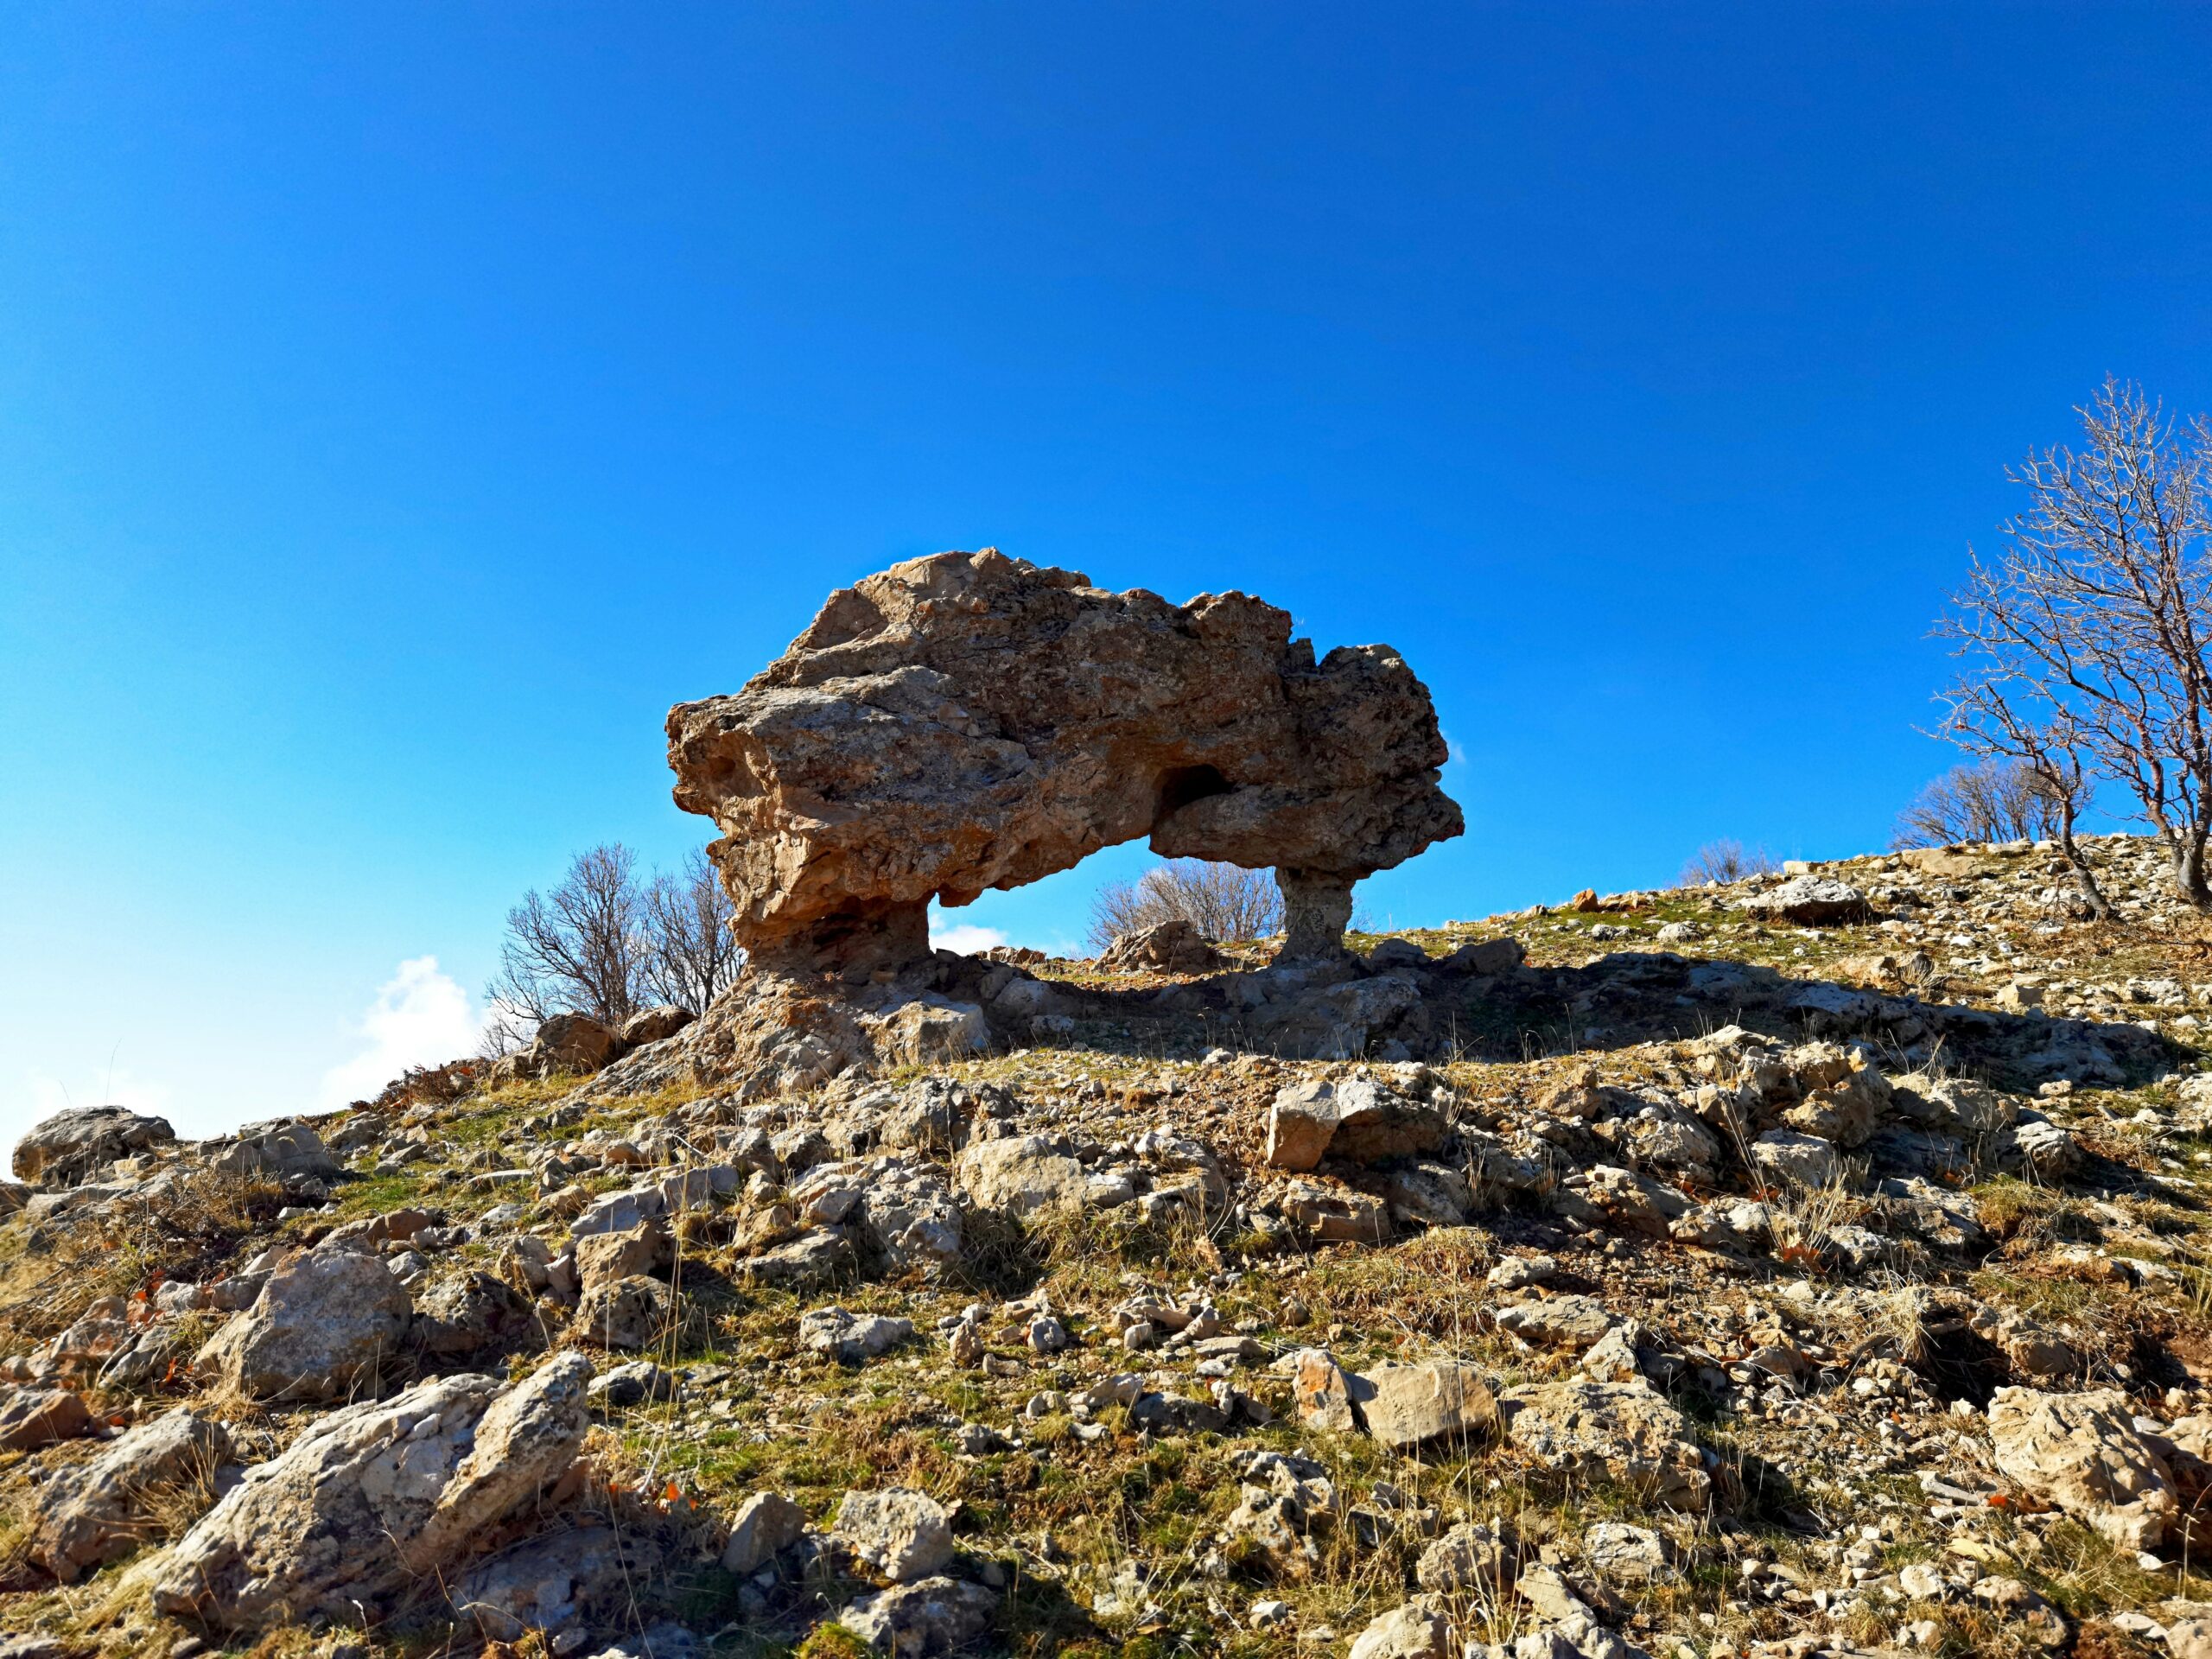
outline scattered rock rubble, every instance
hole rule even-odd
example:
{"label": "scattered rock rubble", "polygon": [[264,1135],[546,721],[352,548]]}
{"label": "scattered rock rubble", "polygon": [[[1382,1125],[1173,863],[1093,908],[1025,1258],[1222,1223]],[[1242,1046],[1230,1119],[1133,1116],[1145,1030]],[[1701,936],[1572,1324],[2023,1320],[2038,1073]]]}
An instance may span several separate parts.
{"label": "scattered rock rubble", "polygon": [[[1541,1659],[1789,1659],[1877,1651],[2201,1652],[2212,1645],[2198,1511],[2212,1483],[2212,1322],[2202,1310],[2212,1088],[2199,1039],[2212,986],[2141,842],[2090,842],[2133,931],[2083,924],[2048,852],[1989,848],[1861,860],[1692,893],[1622,896],[1402,938],[1344,962],[1278,967],[1237,946],[1202,965],[1165,945],[1123,965],[959,961],[983,1028],[957,1056],[833,1047],[688,1084],[672,1057],[736,1014],[546,1035],[536,1058],[448,1092],[190,1142],[119,1109],[41,1123],[24,1144],[0,1238],[0,1500],[10,1507],[0,1626],[67,1655],[188,1654],[283,1634],[313,1653],[702,1654],[836,1637],[887,1654],[1146,1650]],[[746,1014],[749,1032],[800,1007],[789,982]]]}

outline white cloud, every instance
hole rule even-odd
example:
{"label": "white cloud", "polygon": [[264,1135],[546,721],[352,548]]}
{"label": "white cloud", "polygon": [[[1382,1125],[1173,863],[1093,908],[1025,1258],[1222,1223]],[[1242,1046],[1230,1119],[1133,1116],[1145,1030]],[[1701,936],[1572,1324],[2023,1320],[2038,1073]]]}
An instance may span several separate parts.
{"label": "white cloud", "polygon": [[441,969],[434,955],[401,962],[393,978],[382,986],[359,1023],[359,1032],[365,1045],[357,1055],[326,1072],[318,1091],[319,1103],[325,1109],[342,1106],[355,1099],[370,1097],[410,1065],[435,1065],[474,1052],[484,1023],[465,988]]}
{"label": "white cloud", "polygon": [[963,954],[976,954],[988,949],[1005,946],[1009,943],[1007,935],[1001,930],[971,924],[960,924],[941,929],[931,925],[931,944],[933,947]]}

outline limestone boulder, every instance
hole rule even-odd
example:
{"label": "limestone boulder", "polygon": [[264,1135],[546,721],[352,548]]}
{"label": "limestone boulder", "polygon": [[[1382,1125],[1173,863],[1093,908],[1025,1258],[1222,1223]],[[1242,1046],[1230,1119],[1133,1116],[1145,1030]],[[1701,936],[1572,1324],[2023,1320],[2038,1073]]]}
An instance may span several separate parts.
{"label": "limestone boulder", "polygon": [[1560,1350],[1580,1354],[1618,1327],[1615,1318],[1596,1297],[1569,1294],[1522,1302],[1498,1309],[1494,1316],[1497,1325],[1529,1348]]}
{"label": "limestone boulder", "polygon": [[1349,1659],[1448,1659],[1453,1651],[1450,1638],[1451,1623],[1442,1600],[1424,1596],[1375,1618],[1352,1643]]}
{"label": "limestone boulder", "polygon": [[857,1363],[880,1355],[913,1336],[915,1328],[911,1320],[872,1314],[855,1314],[839,1306],[810,1311],[800,1318],[798,1333],[801,1346],[845,1363]]}
{"label": "limestone boulder", "polygon": [[1510,973],[1522,966],[1525,959],[1525,950],[1519,941],[1510,938],[1500,938],[1463,944],[1434,963],[1442,971],[1479,976],[1489,976]]}
{"label": "limestone boulder", "polygon": [[483,1535],[555,1486],[573,1464],[587,1429],[586,1393],[592,1366],[579,1354],[564,1354],[509,1388],[487,1375],[463,1374],[423,1383],[388,1400],[344,1407],[312,1421],[280,1456],[256,1466],[171,1549],[152,1588],[157,1610],[227,1630],[258,1630],[324,1618],[356,1624],[402,1587],[449,1570]]}
{"label": "limestone boulder", "polygon": [[575,1320],[576,1332],[586,1340],[610,1349],[636,1351],[653,1344],[676,1313],[676,1297],[668,1285],[640,1274],[595,1282],[580,1297]]}
{"label": "limestone boulder", "polygon": [[1311,1348],[1296,1351],[1277,1362],[1276,1369],[1290,1374],[1294,1406],[1299,1421],[1307,1428],[1346,1433],[1357,1428],[1351,1382],[1327,1351]]}
{"label": "limestone boulder", "polygon": [[825,1289],[856,1274],[859,1264],[857,1251],[844,1228],[818,1227],[739,1260],[733,1266],[733,1275],[741,1282],[803,1293]]}
{"label": "limestone boulder", "polygon": [[1489,1524],[1460,1522],[1423,1550],[1416,1563],[1415,1579],[1423,1589],[1442,1595],[1479,1590],[1494,1591],[1512,1578],[1514,1550]]}
{"label": "limestone boulder", "polygon": [[1229,961],[1187,918],[1176,917],[1116,938],[1097,961],[1102,970],[1126,973],[1150,972],[1184,975],[1201,975],[1217,972],[1229,965]]}
{"label": "limestone boulder", "polygon": [[1381,1444],[1395,1451],[1407,1451],[1442,1441],[1454,1442],[1493,1434],[1497,1424],[1497,1406],[1476,1370],[1453,1362],[1440,1360],[1417,1363],[1380,1365],[1351,1381],[1351,1392],[1369,1433]]}
{"label": "limestone boulder", "polygon": [[502,1280],[481,1270],[471,1270],[429,1287],[416,1305],[409,1335],[410,1344],[423,1352],[442,1360],[486,1361],[510,1351],[543,1346],[544,1334],[537,1313],[527,1300]]}
{"label": "limestone boulder", "polygon": [[9,1388],[0,1385],[0,1450],[33,1449],[87,1433],[92,1427],[92,1411],[79,1395],[67,1389],[36,1387]]}
{"label": "limestone boulder", "polygon": [[1080,575],[984,551],[915,559],[835,594],[788,651],[736,694],[677,705],[666,722],[677,804],[714,819],[723,836],[710,849],[737,908],[734,932],[757,959],[855,969],[925,961],[929,901],[955,906],[1071,868],[1100,848],[1149,836],[1155,852],[1277,869],[1286,892],[1293,948],[1338,949],[1352,881],[1461,831],[1460,813],[1438,787],[1446,752],[1427,690],[1387,646],[1341,647],[1322,658],[1291,635],[1289,614],[1243,594],[1204,595],[1181,607],[1141,590],[1112,594]]}
{"label": "limestone boulder", "polygon": [[594,1072],[607,1065],[617,1054],[621,1042],[615,1031],[594,1017],[580,1013],[563,1013],[552,1015],[541,1023],[518,1068],[524,1075],[539,1077]]}
{"label": "limestone boulder", "polygon": [[635,1011],[621,1022],[615,1033],[619,1048],[627,1050],[673,1037],[692,1023],[696,1017],[691,1010],[675,1005],[659,1005]]}
{"label": "limestone boulder", "polygon": [[868,1033],[875,1052],[906,1059],[944,1061],[962,1059],[989,1050],[994,1034],[981,1006],[929,992],[901,998],[882,1010],[861,1015],[860,1024]]}
{"label": "limestone boulder", "polygon": [[214,1166],[225,1173],[276,1179],[329,1179],[341,1172],[340,1164],[311,1127],[291,1120],[279,1120],[246,1127],[215,1156]]}
{"label": "limestone boulder", "polygon": [[1501,1402],[1509,1442],[1545,1470],[1574,1478],[1604,1480],[1629,1489],[1649,1501],[1688,1510],[1703,1507],[1711,1489],[1701,1452],[1689,1438],[1686,1421],[1656,1391],[1642,1382],[1612,1382],[1580,1377],[1507,1389]]}
{"label": "limestone boulder", "polygon": [[1638,1586],[1673,1581],[1678,1575],[1670,1563],[1666,1541],[1654,1529],[1629,1523],[1608,1521],[1592,1525],[1582,1538],[1584,1560],[1599,1577],[1615,1586]]}
{"label": "limestone boulder", "polygon": [[957,1198],[938,1167],[912,1154],[899,1154],[818,1165],[791,1186],[789,1197],[802,1223],[846,1227],[886,1273],[936,1272],[960,1258],[963,1238],[963,1217]]}
{"label": "limestone boulder", "polygon": [[613,1529],[595,1523],[560,1529],[523,1541],[473,1563],[451,1583],[448,1594],[456,1611],[473,1621],[480,1633],[493,1642],[517,1643],[533,1634],[556,1642],[581,1636],[595,1612],[613,1601],[644,1563],[625,1560],[624,1541]]}
{"label": "limestone boulder", "polygon": [[903,1659],[943,1659],[948,1656],[971,1651],[987,1630],[1000,1599],[996,1592],[984,1586],[942,1575],[894,1586],[857,1599],[839,1613],[837,1622],[877,1652]]}
{"label": "limestone boulder", "polygon": [[1841,1166],[1834,1145],[1827,1140],[1790,1130],[1777,1129],[1763,1133],[1749,1147],[1754,1168],[1770,1181],[1813,1192],[1827,1187],[1838,1179]]}
{"label": "limestone boulder", "polygon": [[920,1491],[894,1486],[879,1491],[849,1492],[841,1503],[831,1532],[835,1541],[874,1572],[894,1584],[911,1584],[935,1574],[951,1559],[956,1548],[950,1528],[950,1510]]}
{"label": "limestone boulder", "polygon": [[798,1541],[805,1527],[805,1512],[789,1497],[779,1493],[766,1492],[753,1494],[742,1502],[732,1517],[729,1535],[720,1561],[724,1571],[743,1577],[757,1571]]}
{"label": "limestone boulder", "polygon": [[1343,1080],[1306,1079],[1281,1089],[1270,1107],[1266,1160],[1275,1168],[1309,1171],[1328,1156],[1361,1163],[1437,1152],[1448,1140],[1450,1126],[1442,1110],[1429,1102],[1404,1096],[1368,1077]]}
{"label": "limestone boulder", "polygon": [[1757,918],[1804,925],[1841,925],[1867,920],[1872,912],[1864,893],[1841,881],[1808,874],[1799,876],[1740,901],[1739,909]]}
{"label": "limestone boulder", "polygon": [[166,1119],[115,1105],[63,1110],[40,1121],[16,1143],[10,1165],[18,1180],[48,1186],[73,1186],[84,1183],[117,1160],[175,1142],[175,1132]]}
{"label": "limestone boulder", "polygon": [[1999,1470],[2031,1494],[2089,1525],[2115,1544],[2132,1550],[2152,1549],[2164,1541],[2179,1510],[2172,1471],[2137,1428],[2126,1395],[2111,1389],[2068,1395],[2009,1386],[1996,1389],[1988,1408],[1992,1456]]}
{"label": "limestone boulder", "polygon": [[200,1350],[194,1363],[197,1373],[262,1400],[326,1401],[347,1395],[399,1348],[411,1325],[413,1308],[406,1291],[379,1257],[345,1249],[310,1249],[270,1274],[251,1306],[229,1320]]}
{"label": "limestone boulder", "polygon": [[230,1437],[222,1424],[182,1408],[126,1432],[92,1460],[58,1469],[37,1491],[35,1515],[26,1550],[31,1559],[64,1584],[121,1557],[158,1534],[148,1514],[156,1499],[200,1489],[212,1502],[215,1470],[232,1453]]}
{"label": "limestone boulder", "polygon": [[1080,1209],[1089,1191],[1089,1172],[1062,1140],[1039,1135],[1023,1135],[973,1141],[961,1151],[954,1164],[955,1179],[962,1194],[976,1207],[1024,1217],[1046,1209]]}
{"label": "limestone boulder", "polygon": [[580,1290],[587,1294],[598,1286],[635,1275],[657,1273],[671,1262],[672,1244],[665,1228],[657,1220],[642,1220],[634,1226],[620,1230],[601,1230],[578,1236],[574,1247],[576,1280]]}

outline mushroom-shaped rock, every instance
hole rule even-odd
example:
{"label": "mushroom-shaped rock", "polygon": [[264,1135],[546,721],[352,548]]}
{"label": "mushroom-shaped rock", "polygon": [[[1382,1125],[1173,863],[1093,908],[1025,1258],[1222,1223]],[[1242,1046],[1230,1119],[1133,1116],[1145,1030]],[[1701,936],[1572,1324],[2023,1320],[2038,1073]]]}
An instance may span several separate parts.
{"label": "mushroom-shaped rock", "polygon": [[732,931],[757,962],[865,974],[928,957],[927,907],[933,899],[954,906],[1067,868],[1101,848],[1149,836],[1154,851],[1278,870],[1293,955],[1339,951],[1353,881],[1462,831],[1461,814],[1438,785],[1446,748],[1427,690],[1388,646],[1341,647],[1319,660],[1283,611],[1243,594],[1206,594],[1179,607],[1146,591],[1108,592],[1076,572],[1041,567],[987,550],[914,559],[836,593],[788,651],[736,694],[677,705],[666,723],[677,805],[713,818],[723,834],[710,849],[737,907]]}

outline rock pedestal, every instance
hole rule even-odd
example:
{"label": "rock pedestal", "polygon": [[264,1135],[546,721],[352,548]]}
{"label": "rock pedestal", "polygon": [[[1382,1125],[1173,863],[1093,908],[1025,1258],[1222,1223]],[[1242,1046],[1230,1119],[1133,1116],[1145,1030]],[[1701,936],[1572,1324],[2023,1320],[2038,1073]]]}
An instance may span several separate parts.
{"label": "rock pedestal", "polygon": [[1279,868],[1274,876],[1283,896],[1286,939],[1277,960],[1287,963],[1331,959],[1344,953],[1344,937],[1352,915],[1352,876],[1300,869]]}

